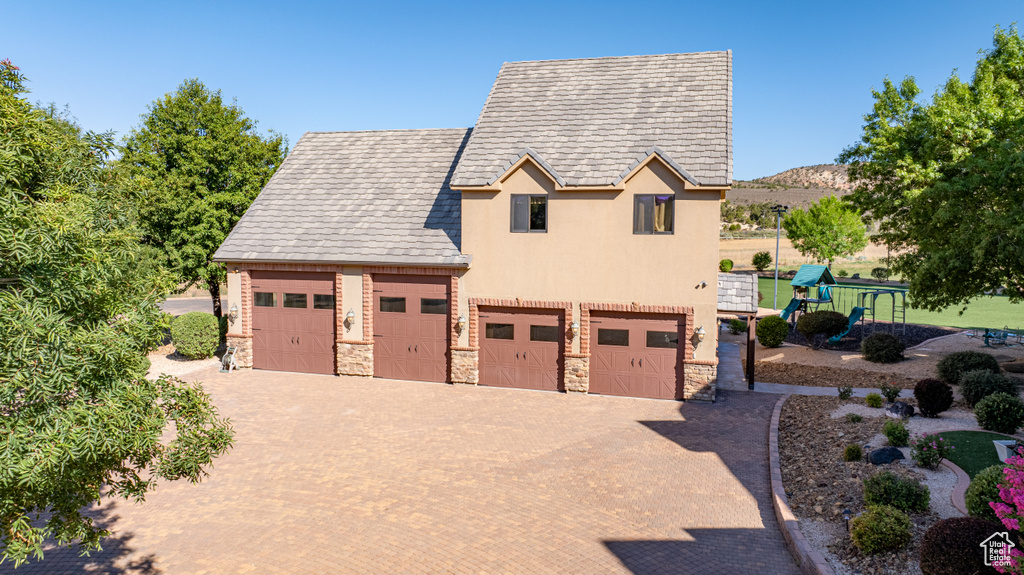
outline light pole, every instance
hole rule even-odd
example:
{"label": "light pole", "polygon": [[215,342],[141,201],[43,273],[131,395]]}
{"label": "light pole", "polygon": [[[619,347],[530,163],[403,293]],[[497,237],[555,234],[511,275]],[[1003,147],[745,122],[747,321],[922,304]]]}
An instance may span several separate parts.
{"label": "light pole", "polygon": [[778,283],[779,250],[781,223],[781,215],[788,212],[789,206],[777,204],[771,208],[771,211],[777,215],[777,239],[775,263],[774,294],[773,309],[778,309],[777,301]]}

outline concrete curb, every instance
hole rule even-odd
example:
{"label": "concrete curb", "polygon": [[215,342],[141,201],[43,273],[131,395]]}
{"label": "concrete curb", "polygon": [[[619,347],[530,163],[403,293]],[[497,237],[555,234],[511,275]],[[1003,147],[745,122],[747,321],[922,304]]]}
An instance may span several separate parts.
{"label": "concrete curb", "polygon": [[966,491],[970,483],[970,479],[966,473],[959,467],[946,459],[943,459],[940,463],[951,470],[955,473],[957,482],[951,492],[950,498],[952,505],[966,517],[968,513],[966,508],[965,497]]}
{"label": "concrete curb", "polygon": [[777,401],[772,416],[769,434],[770,479],[774,512],[787,545],[795,561],[804,575],[835,575],[834,571],[821,553],[813,549],[800,530],[799,522],[788,505],[788,500],[783,486],[779,453],[779,424],[783,405],[790,395],[786,394]]}

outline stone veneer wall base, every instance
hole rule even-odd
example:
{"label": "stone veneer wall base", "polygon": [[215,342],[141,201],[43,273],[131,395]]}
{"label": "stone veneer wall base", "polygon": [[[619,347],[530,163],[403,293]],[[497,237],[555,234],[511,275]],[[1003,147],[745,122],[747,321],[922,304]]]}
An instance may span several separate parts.
{"label": "stone veneer wall base", "polygon": [[374,373],[373,344],[337,342],[337,374],[342,375],[365,376],[372,377]]}
{"label": "stone veneer wall base", "polygon": [[589,389],[589,357],[575,357],[567,355],[564,359],[564,387],[566,392],[572,392],[587,393]]}
{"label": "stone veneer wall base", "polygon": [[236,336],[229,335],[226,339],[226,343],[227,347],[236,347],[235,358],[235,363],[238,368],[251,368],[253,364],[252,341],[252,337]]}
{"label": "stone veneer wall base", "polygon": [[714,402],[716,398],[717,382],[717,365],[707,365],[688,363],[684,365],[684,382],[683,399],[689,401],[701,401]]}
{"label": "stone veneer wall base", "polygon": [[478,359],[479,351],[469,350],[451,349],[451,382],[455,384],[477,384],[479,380]]}

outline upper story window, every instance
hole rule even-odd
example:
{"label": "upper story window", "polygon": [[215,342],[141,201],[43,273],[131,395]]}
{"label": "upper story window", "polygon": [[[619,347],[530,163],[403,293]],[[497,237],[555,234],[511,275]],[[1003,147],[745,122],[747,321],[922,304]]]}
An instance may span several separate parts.
{"label": "upper story window", "polygon": [[511,232],[547,232],[547,195],[528,195],[512,194],[511,199]]}
{"label": "upper story window", "polygon": [[634,195],[634,206],[633,229],[634,234],[672,234],[674,227],[674,195]]}

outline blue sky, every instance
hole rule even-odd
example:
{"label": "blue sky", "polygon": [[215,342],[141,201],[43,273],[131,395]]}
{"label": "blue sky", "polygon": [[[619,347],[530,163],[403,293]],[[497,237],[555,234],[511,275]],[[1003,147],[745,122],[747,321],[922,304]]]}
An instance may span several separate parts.
{"label": "blue sky", "polygon": [[3,0],[0,6],[5,22],[0,39],[0,58],[10,58],[30,78],[31,99],[67,105],[86,129],[124,133],[135,126],[151,101],[176,88],[184,78],[196,77],[238,103],[261,127],[283,132],[293,145],[305,131],[454,127],[473,125],[502,61],[650,54],[733,49],[734,60],[734,176],[741,180],[768,175],[793,167],[832,162],[842,148],[856,141],[871,101],[870,90],[888,76],[896,80],[913,74],[928,97],[958,68],[962,77],[970,77],[980,49],[990,48],[994,25],[1008,26],[1020,18],[1024,5],[1019,1],[753,2],[477,2],[434,4],[414,2],[343,3],[339,2],[18,2]]}

